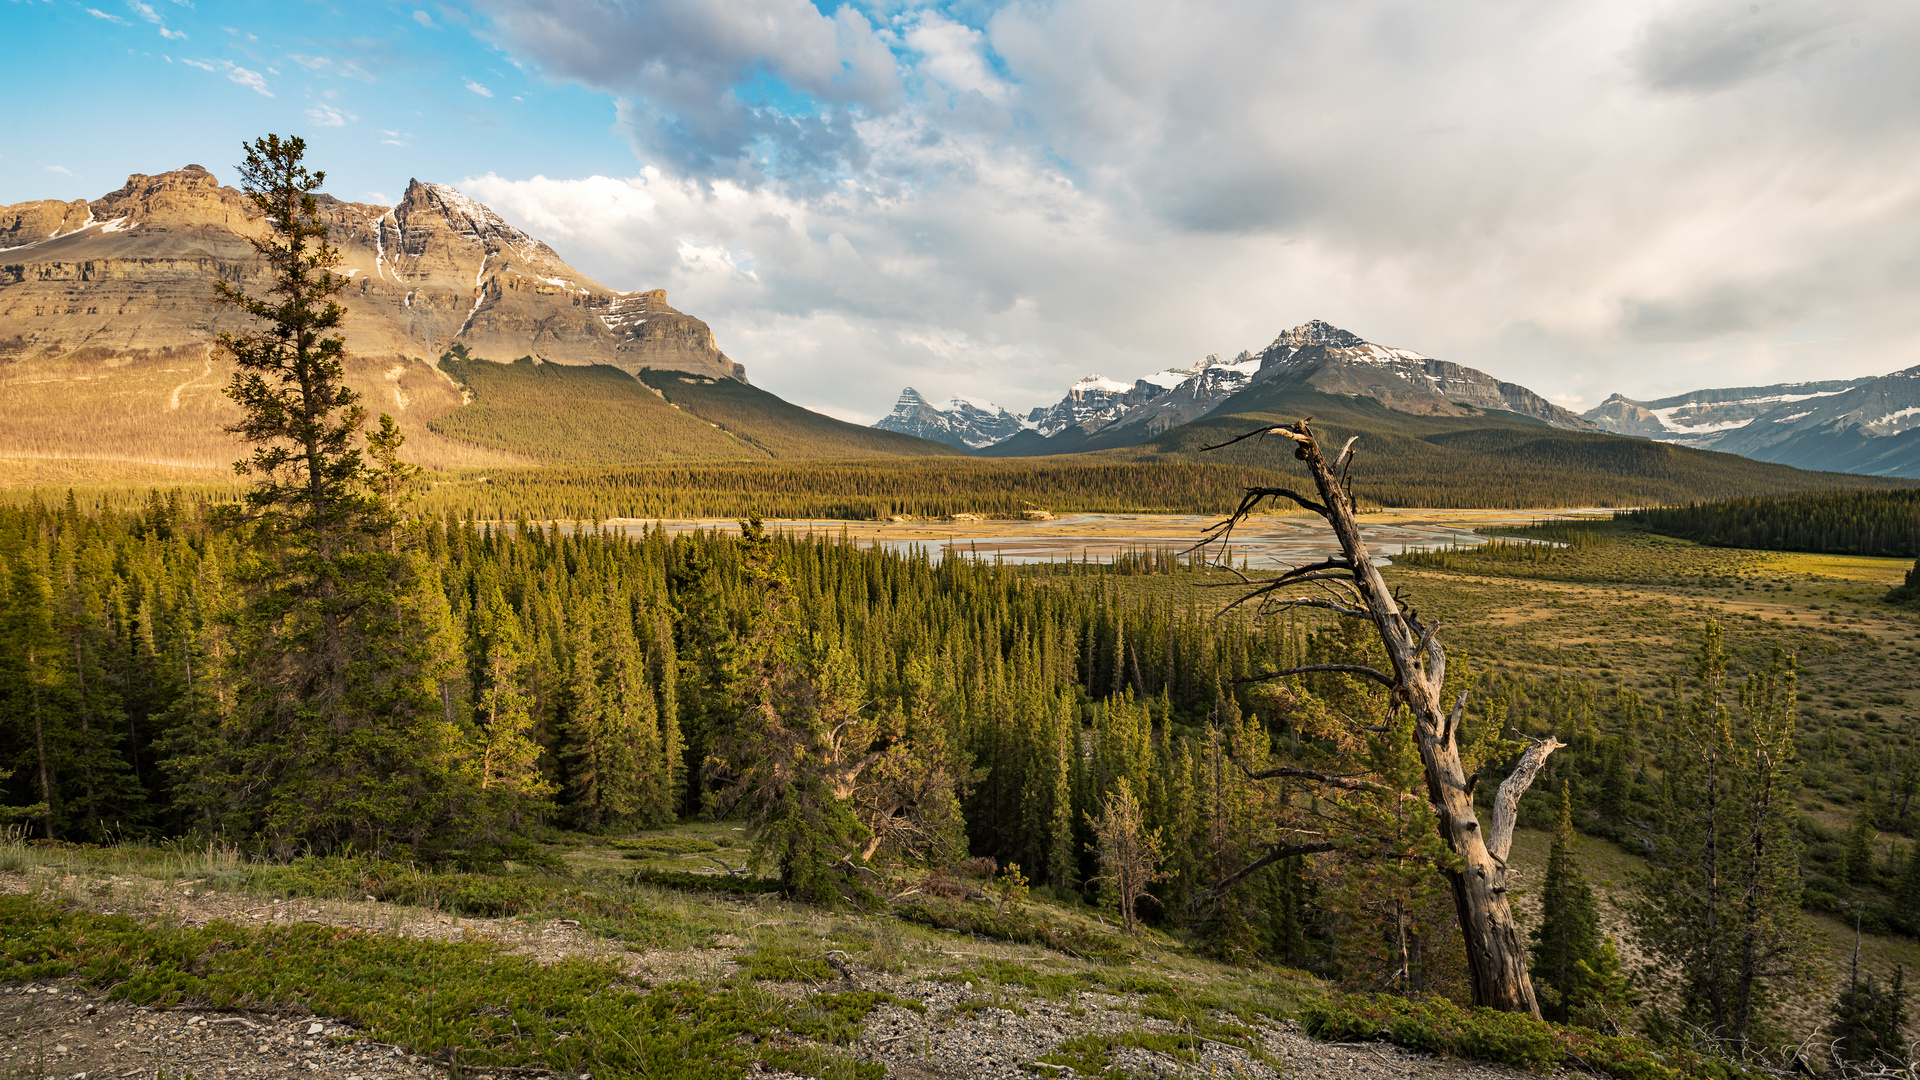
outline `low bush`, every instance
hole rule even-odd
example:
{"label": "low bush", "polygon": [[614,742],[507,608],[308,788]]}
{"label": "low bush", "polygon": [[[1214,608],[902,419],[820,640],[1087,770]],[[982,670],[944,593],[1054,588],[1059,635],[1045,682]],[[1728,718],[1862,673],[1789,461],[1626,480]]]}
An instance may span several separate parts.
{"label": "low bush", "polygon": [[1166,1055],[1182,1066],[1195,1066],[1201,1061],[1201,1052],[1208,1042],[1224,1043],[1247,1051],[1258,1060],[1265,1058],[1251,1038],[1210,1038],[1188,1033],[1134,1031],[1121,1033],[1078,1036],[1065,1041],[1053,1051],[1037,1059],[1040,1064],[1068,1068],[1081,1077],[1123,1078],[1127,1074],[1113,1065],[1114,1050],[1125,1048],[1137,1048]]}
{"label": "low bush", "polygon": [[1127,959],[1132,951],[1127,942],[1119,938],[1095,934],[1082,927],[1058,927],[1047,917],[1036,921],[1023,912],[1009,910],[998,912],[983,904],[934,901],[929,903],[907,902],[895,904],[891,910],[899,918],[929,926],[1018,943],[1040,945],[1081,958],[1114,962]]}
{"label": "low bush", "polygon": [[1299,1016],[1305,1031],[1316,1039],[1339,1042],[1380,1040],[1431,1053],[1493,1062],[1533,1071],[1545,1071],[1555,1066],[1578,1066],[1624,1080],[1744,1080],[1754,1075],[1735,1063],[1679,1050],[1657,1051],[1640,1040],[1602,1035],[1588,1029],[1551,1024],[1523,1015],[1482,1008],[1466,1009],[1440,998],[1408,999],[1386,995],[1334,994],[1306,1003]]}
{"label": "low bush", "polygon": [[627,881],[655,886],[705,892],[720,892],[742,895],[776,894],[782,890],[778,879],[643,868],[622,872]]}
{"label": "low bush", "polygon": [[394,903],[435,908],[473,917],[509,917],[539,912],[581,916],[628,917],[635,913],[631,904],[559,877],[428,872],[409,865],[384,860],[335,857],[298,859],[284,866],[258,865],[245,869],[246,884],[256,891],[282,895],[356,900],[365,898]]}
{"label": "low bush", "polygon": [[625,851],[658,854],[695,854],[720,850],[722,845],[714,841],[699,838],[666,836],[653,836],[627,839],[610,840],[608,846]]}

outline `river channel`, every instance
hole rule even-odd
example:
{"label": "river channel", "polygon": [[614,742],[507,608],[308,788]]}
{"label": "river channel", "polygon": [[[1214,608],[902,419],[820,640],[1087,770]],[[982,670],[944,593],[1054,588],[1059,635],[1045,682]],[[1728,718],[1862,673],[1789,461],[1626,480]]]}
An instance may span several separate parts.
{"label": "river channel", "polygon": [[[932,561],[956,557],[1020,564],[1080,561],[1107,562],[1124,553],[1188,549],[1217,518],[1190,515],[1067,514],[1048,520],[913,521],[900,523],[784,520],[767,522],[768,528],[791,533],[843,536],[863,546],[877,544],[902,553],[923,549]],[[1409,550],[1476,547],[1488,540],[1475,526],[1526,523],[1548,517],[1583,516],[1596,513],[1564,510],[1543,512],[1441,511],[1423,515],[1396,513],[1364,521],[1362,534],[1376,558],[1388,560]],[[1252,569],[1291,566],[1324,558],[1339,549],[1330,527],[1316,517],[1259,516],[1245,523],[1233,534],[1231,559]],[[658,523],[672,534],[700,528],[737,531],[738,522],[730,520],[665,520]],[[605,523],[608,528],[638,536],[654,527],[653,520],[624,519]]]}

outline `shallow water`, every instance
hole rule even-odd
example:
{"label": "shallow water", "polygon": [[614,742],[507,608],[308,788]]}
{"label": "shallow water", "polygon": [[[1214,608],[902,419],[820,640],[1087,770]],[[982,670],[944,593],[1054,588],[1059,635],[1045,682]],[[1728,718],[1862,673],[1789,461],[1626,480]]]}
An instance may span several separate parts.
{"label": "shallow water", "polygon": [[[807,534],[843,535],[860,545],[879,544],[901,554],[922,548],[935,563],[949,555],[1023,565],[1073,561],[1109,562],[1121,554],[1167,550],[1178,552],[1193,546],[1217,517],[1183,515],[1072,514],[1049,521],[912,522],[900,524],[830,521],[768,521],[769,529]],[[1255,568],[1290,566],[1320,560],[1340,550],[1331,528],[1318,518],[1255,517],[1234,531],[1230,554],[1234,564]],[[1362,535],[1378,562],[1390,562],[1392,557],[1413,550],[1479,546],[1490,539],[1468,528],[1433,524],[1385,523],[1362,526]],[[739,523],[729,520],[671,520],[659,522],[671,534],[699,528],[737,530]],[[654,521],[621,520],[606,526],[636,536],[652,529]],[[1224,554],[1215,548],[1208,557],[1217,562]]]}

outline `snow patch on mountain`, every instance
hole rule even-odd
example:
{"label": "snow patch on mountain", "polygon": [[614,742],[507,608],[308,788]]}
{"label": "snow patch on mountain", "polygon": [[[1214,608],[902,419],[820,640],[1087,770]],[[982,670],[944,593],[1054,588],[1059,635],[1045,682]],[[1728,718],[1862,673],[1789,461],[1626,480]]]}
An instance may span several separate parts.
{"label": "snow patch on mountain", "polygon": [[902,392],[893,410],[873,427],[911,435],[966,449],[981,449],[1010,437],[1027,427],[1020,418],[992,402],[957,395],[942,404],[935,404],[910,386]]}

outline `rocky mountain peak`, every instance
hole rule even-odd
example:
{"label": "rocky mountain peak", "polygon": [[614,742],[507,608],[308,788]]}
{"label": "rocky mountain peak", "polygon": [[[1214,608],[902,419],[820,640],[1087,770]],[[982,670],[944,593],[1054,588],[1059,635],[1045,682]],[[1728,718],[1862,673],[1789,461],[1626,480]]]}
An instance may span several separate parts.
{"label": "rocky mountain peak", "polygon": [[200,166],[192,165],[158,174],[132,174],[120,188],[89,204],[92,215],[102,222],[118,221],[121,229],[139,226],[169,228],[223,228],[242,235],[257,235],[261,216],[239,190],[222,186],[211,172]]}
{"label": "rocky mountain peak", "polygon": [[979,449],[1010,437],[1022,429],[1021,421],[999,405],[956,396],[943,405],[935,405],[913,387],[906,387],[902,391],[892,412],[873,426],[880,429],[910,434],[964,449]]}
{"label": "rocky mountain peak", "polygon": [[1134,389],[1134,384],[1122,382],[1108,378],[1101,373],[1095,372],[1084,376],[1069,387],[1068,393],[1070,397],[1083,397],[1089,395],[1113,395],[1126,394]]}
{"label": "rocky mountain peak", "polygon": [[1296,348],[1312,345],[1323,345],[1335,348],[1353,348],[1368,344],[1363,338],[1318,319],[1313,320],[1281,333],[1268,348],[1289,347]]}
{"label": "rocky mountain peak", "polygon": [[[506,223],[497,213],[453,187],[412,179],[401,202],[392,208],[349,203],[321,194],[319,214],[340,257],[336,270],[348,279],[346,335],[350,352],[364,356],[438,356],[456,342],[483,358],[504,361],[531,354],[544,361],[690,371],[744,380],[745,372],[719,350],[706,323],[668,307],[664,292],[611,290],[568,265],[551,248]],[[87,346],[150,349],[198,347],[235,317],[213,302],[213,280],[236,280],[251,289],[262,270],[250,242],[266,224],[243,192],[224,186],[203,166],[192,165],[154,175],[132,174],[124,185],[92,203],[45,201],[0,207],[0,248],[12,248],[0,285],[10,303],[0,305],[0,338],[39,356]],[[96,313],[110,309],[121,315],[104,337]]]}

